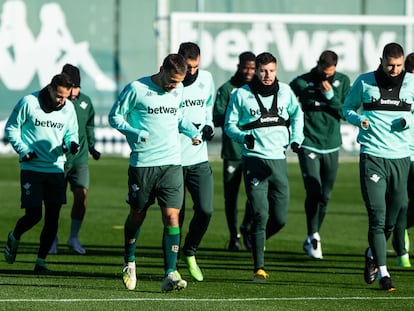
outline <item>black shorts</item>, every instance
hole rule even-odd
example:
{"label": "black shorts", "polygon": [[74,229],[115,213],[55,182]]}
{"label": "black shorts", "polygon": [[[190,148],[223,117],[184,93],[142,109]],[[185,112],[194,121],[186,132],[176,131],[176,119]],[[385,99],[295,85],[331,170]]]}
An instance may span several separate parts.
{"label": "black shorts", "polygon": [[37,207],[42,206],[42,202],[54,205],[61,205],[66,203],[66,185],[64,175],[64,173],[49,173],[26,170],[21,170],[20,176],[21,190],[21,207],[24,208]]}

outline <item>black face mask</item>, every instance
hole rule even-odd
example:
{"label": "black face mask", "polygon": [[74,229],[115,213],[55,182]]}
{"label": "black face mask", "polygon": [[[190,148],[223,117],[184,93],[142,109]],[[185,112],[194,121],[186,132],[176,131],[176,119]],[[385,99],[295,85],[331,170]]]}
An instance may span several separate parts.
{"label": "black face mask", "polygon": [[184,86],[185,87],[192,84],[197,79],[198,75],[198,71],[199,73],[198,69],[194,75],[191,75],[188,71],[183,81],[182,82]]}
{"label": "black face mask", "polygon": [[256,75],[255,75],[249,85],[253,92],[265,97],[273,95],[276,95],[279,89],[279,87],[278,80],[274,80],[276,81],[271,85],[264,85],[259,79]]}
{"label": "black face mask", "polygon": [[49,87],[44,87],[39,93],[39,101],[41,109],[46,113],[49,113],[53,111],[57,111],[61,110],[64,106],[64,105],[57,107],[57,103],[52,100],[49,93],[48,88]]}
{"label": "black face mask", "polygon": [[405,72],[403,71],[402,70],[401,74],[395,77],[391,77],[386,74],[383,70],[382,66],[380,65],[374,73],[377,83],[380,88],[389,89],[396,87],[396,86],[401,84],[403,77],[404,79]]}

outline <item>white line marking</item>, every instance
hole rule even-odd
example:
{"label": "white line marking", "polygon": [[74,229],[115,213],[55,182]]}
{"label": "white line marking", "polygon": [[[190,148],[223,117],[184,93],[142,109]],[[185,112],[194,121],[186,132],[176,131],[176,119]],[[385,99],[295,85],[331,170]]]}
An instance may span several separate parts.
{"label": "white line marking", "polygon": [[307,301],[314,300],[312,301],[325,300],[414,300],[414,297],[399,297],[385,296],[383,297],[297,297],[287,298],[289,297],[271,298],[233,298],[225,299],[191,298],[119,298],[97,299],[92,298],[90,299],[0,299],[0,303],[21,302],[89,302],[104,302],[135,301],[160,301],[191,302],[195,301],[200,302],[232,302],[255,301]]}

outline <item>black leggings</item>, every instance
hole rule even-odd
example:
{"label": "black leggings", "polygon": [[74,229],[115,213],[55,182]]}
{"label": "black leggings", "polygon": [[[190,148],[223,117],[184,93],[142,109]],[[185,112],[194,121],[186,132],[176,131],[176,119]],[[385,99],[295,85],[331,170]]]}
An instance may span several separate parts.
{"label": "black leggings", "polygon": [[[54,205],[45,203],[45,214],[44,225],[40,237],[40,245],[38,253],[39,258],[45,259],[57,233],[58,227],[58,223],[61,205]],[[24,233],[29,230],[37,224],[42,218],[42,206],[38,207],[31,207],[25,209],[25,215],[18,220],[13,232],[14,237],[19,240]]]}

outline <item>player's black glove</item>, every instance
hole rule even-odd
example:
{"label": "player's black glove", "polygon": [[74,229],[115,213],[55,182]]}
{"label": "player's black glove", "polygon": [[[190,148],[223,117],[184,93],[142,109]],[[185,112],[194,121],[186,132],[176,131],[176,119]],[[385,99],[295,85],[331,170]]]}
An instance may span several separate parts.
{"label": "player's black glove", "polygon": [[78,152],[80,147],[79,144],[75,143],[76,142],[71,142],[70,147],[70,152],[73,156],[74,155]]}
{"label": "player's black glove", "polygon": [[92,156],[94,160],[99,160],[101,155],[101,153],[97,151],[94,147],[89,147],[89,152]]}
{"label": "player's black glove", "polygon": [[291,145],[291,148],[294,153],[299,153],[301,151],[301,147],[297,142],[293,142]]}
{"label": "player's black glove", "polygon": [[38,158],[37,154],[33,151],[34,152],[29,152],[22,157],[21,161],[23,162],[27,162],[35,158]]}
{"label": "player's black glove", "polygon": [[62,141],[62,149],[63,153],[67,153],[69,151],[67,146],[66,145],[64,141]]}
{"label": "player's black glove", "polygon": [[202,130],[202,140],[205,141],[211,141],[213,138],[215,134],[215,133],[212,127],[208,125],[205,125]]}
{"label": "player's black glove", "polygon": [[254,147],[255,140],[253,135],[249,134],[247,134],[244,138],[244,143],[248,149],[253,149]]}

